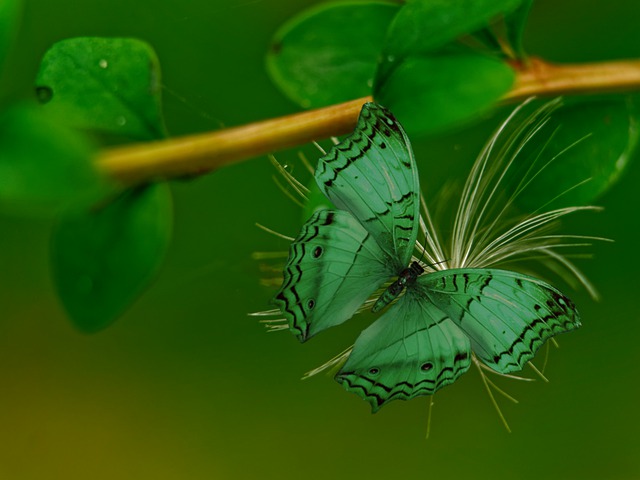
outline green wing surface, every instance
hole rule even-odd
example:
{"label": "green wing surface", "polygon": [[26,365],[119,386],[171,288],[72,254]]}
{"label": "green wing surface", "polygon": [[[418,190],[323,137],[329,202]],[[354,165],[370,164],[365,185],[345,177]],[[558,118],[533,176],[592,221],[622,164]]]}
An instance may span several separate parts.
{"label": "green wing surface", "polygon": [[373,237],[394,264],[396,274],[409,264],[417,236],[419,221],[419,178],[409,139],[393,115],[384,108],[373,103],[368,103],[363,106],[355,132],[333,148],[324,156],[319,159],[315,175],[319,187],[338,208],[350,211]]}
{"label": "green wing surface", "polygon": [[375,322],[360,334],[346,363],[336,376],[336,380],[348,391],[355,393],[370,403],[374,413],[386,403],[395,399],[408,400],[417,396],[432,394],[441,388],[452,383],[470,367],[471,349],[469,339],[443,312],[426,300],[424,288],[416,286],[409,290]]}
{"label": "green wing surface", "polygon": [[509,271],[493,269],[452,269],[419,277],[417,283],[427,289],[427,296],[436,306],[446,313],[469,338],[474,352],[486,364],[498,373],[508,373],[521,370],[545,341],[557,334],[573,330],[580,326],[580,318],[575,306],[571,300],[553,287],[539,279]]}
{"label": "green wing surface", "polygon": [[347,321],[373,292],[392,276],[391,264],[374,239],[350,213],[344,211],[322,210],[315,213],[303,227],[297,239],[292,243],[282,285],[274,300],[288,321],[290,330],[303,342],[320,331]]}

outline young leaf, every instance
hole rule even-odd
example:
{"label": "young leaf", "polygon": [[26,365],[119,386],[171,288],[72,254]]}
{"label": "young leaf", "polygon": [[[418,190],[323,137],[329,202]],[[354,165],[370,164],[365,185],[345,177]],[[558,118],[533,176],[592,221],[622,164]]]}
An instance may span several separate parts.
{"label": "young leaf", "polygon": [[272,79],[288,97],[303,107],[319,107],[349,100],[370,94],[375,70],[387,27],[398,10],[399,5],[385,2],[340,2],[321,5],[311,9],[292,19],[276,33],[267,56],[267,66]]}
{"label": "young leaf", "polygon": [[139,40],[127,38],[107,38],[82,37],[63,40],[53,45],[46,53],[41,63],[36,82],[36,90],[38,97],[48,110],[60,112],[69,124],[77,128],[96,131],[103,134],[117,135],[139,140],[155,139],[166,136],[161,107],[160,67],[154,51],[148,44]]}
{"label": "young leaf", "polygon": [[34,105],[21,104],[0,112],[0,201],[3,209],[16,210],[22,213],[50,213],[74,206],[86,206],[101,197],[108,189],[107,181],[93,168],[92,157],[93,149],[84,137],[69,129]]}
{"label": "young leaf", "polygon": [[526,59],[526,53],[523,46],[523,37],[527,19],[530,11],[533,4],[533,0],[523,0],[521,5],[518,8],[505,18],[505,24],[507,37],[517,59],[522,60]]}
{"label": "young leaf", "polygon": [[52,248],[53,277],[60,299],[76,327],[83,332],[95,332],[109,326],[135,300],[157,272],[167,250],[171,234],[172,218],[171,194],[167,183],[159,183],[127,191],[111,203],[87,213],[73,214],[63,218],[53,233]]}
{"label": "young leaf", "polygon": [[432,133],[473,118],[489,108],[510,89],[515,77],[513,70],[505,62],[471,51],[457,53],[445,52],[429,56],[409,57],[400,65],[380,88],[375,100],[390,109],[400,120],[409,133]]}
{"label": "young leaf", "polygon": [[[524,164],[528,166],[533,158],[539,158],[531,171],[537,172],[542,169],[516,199],[517,204],[526,211],[533,211],[544,205],[546,209],[580,205],[590,205],[613,185],[627,167],[640,136],[638,125],[640,117],[629,96],[605,99],[588,99],[563,107],[554,113],[545,129],[544,134],[550,137],[539,156],[537,151],[523,155]],[[539,145],[539,134],[531,140]]]}
{"label": "young leaf", "polygon": [[374,95],[378,93],[380,87],[395,68],[399,67],[408,56],[419,56],[437,49],[449,43],[462,35],[473,32],[487,25],[490,20],[499,14],[503,14],[513,11],[523,0],[414,0],[404,5],[395,17],[389,27],[381,61],[375,78]]}
{"label": "young leaf", "polygon": [[22,9],[22,0],[2,0],[0,3],[0,72],[2,72],[6,57],[12,45],[17,29],[21,11]]}

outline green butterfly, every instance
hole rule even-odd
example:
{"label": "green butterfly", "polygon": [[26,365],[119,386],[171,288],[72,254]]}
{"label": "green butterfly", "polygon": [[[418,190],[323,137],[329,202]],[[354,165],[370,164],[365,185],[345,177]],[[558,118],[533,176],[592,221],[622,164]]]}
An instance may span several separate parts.
{"label": "green butterfly", "polygon": [[417,238],[420,218],[419,177],[408,137],[392,114],[379,105],[368,103],[363,106],[355,132],[319,160],[315,175],[319,187],[338,209],[318,211],[308,220],[291,246],[283,283],[275,299],[293,333],[303,342],[323,330],[350,319],[372,294],[392,279],[396,279],[375,302],[371,311],[377,312],[391,304],[381,316],[359,336],[349,357],[334,379],[370,403],[374,412],[392,399],[408,400],[420,395],[428,395],[453,382],[470,368],[472,352],[491,369],[503,374],[521,370],[545,341],[556,334],[580,327],[579,315],[572,301],[547,283],[532,277],[505,270],[472,268],[450,269],[425,274],[419,262],[411,260]]}

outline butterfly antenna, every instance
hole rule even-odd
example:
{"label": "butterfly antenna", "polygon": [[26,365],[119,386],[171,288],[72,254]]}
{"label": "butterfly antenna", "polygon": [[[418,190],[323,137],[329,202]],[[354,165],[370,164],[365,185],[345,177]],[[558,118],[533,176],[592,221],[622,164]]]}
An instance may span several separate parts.
{"label": "butterfly antenna", "polygon": [[421,257],[418,259],[418,263],[422,263],[422,261],[426,253],[426,249],[427,243],[425,240],[424,245],[422,245],[423,249]]}
{"label": "butterfly antenna", "polygon": [[[421,264],[425,256],[426,252],[426,247],[427,245],[426,238],[423,246],[422,244],[422,254],[420,258],[418,259],[418,263]],[[429,264],[425,264],[427,268],[428,267],[433,267],[433,266],[445,263],[449,261],[449,259],[446,259],[441,261]]]}
{"label": "butterfly antenna", "polygon": [[[441,261],[428,264],[426,264],[424,265],[428,268],[433,267],[437,265],[444,264],[445,264],[451,259],[446,259]],[[422,259],[422,257],[418,262],[420,263]]]}

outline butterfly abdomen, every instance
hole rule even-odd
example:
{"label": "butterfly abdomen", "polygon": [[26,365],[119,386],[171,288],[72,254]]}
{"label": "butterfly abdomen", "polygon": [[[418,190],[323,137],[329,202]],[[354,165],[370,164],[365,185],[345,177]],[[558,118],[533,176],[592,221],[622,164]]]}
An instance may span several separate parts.
{"label": "butterfly abdomen", "polygon": [[378,299],[372,308],[372,312],[375,313],[381,310],[399,296],[405,288],[415,282],[418,276],[422,274],[424,270],[418,262],[413,262],[410,266],[402,271],[399,275],[397,280],[390,285],[389,286]]}

